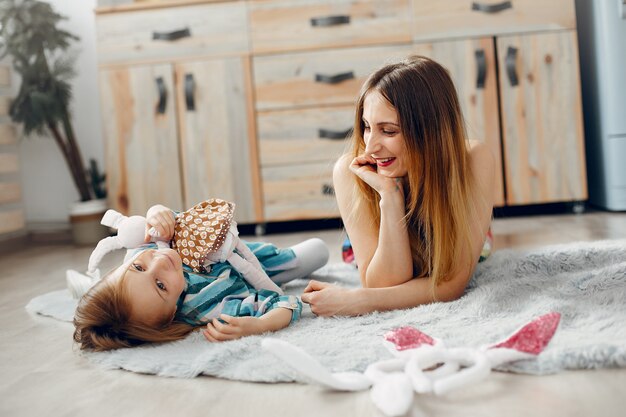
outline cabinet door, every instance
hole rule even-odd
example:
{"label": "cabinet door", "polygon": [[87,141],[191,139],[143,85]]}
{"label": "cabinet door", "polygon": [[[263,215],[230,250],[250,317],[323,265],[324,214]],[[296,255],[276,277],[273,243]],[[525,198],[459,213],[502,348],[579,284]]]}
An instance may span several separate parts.
{"label": "cabinet door", "polygon": [[495,63],[495,55],[493,38],[481,38],[479,39],[423,43],[414,45],[414,53],[430,57],[447,68],[455,85],[466,124],[469,139],[483,141],[489,145],[496,160],[496,177],[494,193],[494,206],[504,206],[504,194],[502,172],[500,133],[498,115],[498,98]]}
{"label": "cabinet door", "polygon": [[121,67],[101,70],[99,75],[100,89],[106,152],[106,168],[109,205],[124,214],[139,214],[144,215],[150,206],[159,203],[175,209],[183,209],[175,107],[172,69],[170,65],[161,65],[129,67]]}
{"label": "cabinet door", "polygon": [[513,205],[585,200],[587,195],[577,42],[575,31],[560,32],[501,37],[497,39],[503,139],[506,173],[507,203]]}
{"label": "cabinet door", "polygon": [[190,207],[206,198],[222,198],[236,203],[235,218],[238,222],[251,223],[261,220],[260,192],[254,121],[250,93],[251,80],[249,58],[234,57],[188,62],[177,64],[175,70],[176,76],[183,177],[186,206]]}

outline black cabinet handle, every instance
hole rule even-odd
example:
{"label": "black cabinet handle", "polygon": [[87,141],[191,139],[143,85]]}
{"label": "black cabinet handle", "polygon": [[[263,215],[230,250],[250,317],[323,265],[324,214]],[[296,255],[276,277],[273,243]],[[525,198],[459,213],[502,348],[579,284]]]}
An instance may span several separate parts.
{"label": "black cabinet handle", "polygon": [[352,128],[349,128],[349,129],[341,131],[337,131],[326,129],[318,129],[318,137],[322,139],[341,140],[346,139],[351,132],[352,132]]}
{"label": "black cabinet handle", "polygon": [[315,82],[329,84],[335,84],[351,79],[355,78],[354,72],[350,71],[349,72],[341,73],[333,75],[315,74]]}
{"label": "black cabinet handle", "polygon": [[195,109],[194,95],[195,85],[194,79],[192,74],[186,74],[184,83],[185,95],[186,107],[188,111],[194,111]]}
{"label": "black cabinet handle", "polygon": [[518,78],[516,70],[517,52],[518,52],[517,48],[511,47],[509,45],[505,59],[506,70],[511,86],[518,86]]}
{"label": "black cabinet handle", "polygon": [[477,72],[476,89],[482,89],[484,88],[487,70],[485,52],[482,48],[475,51],[475,55],[477,67]]}
{"label": "black cabinet handle", "polygon": [[496,13],[513,7],[511,1],[505,1],[497,4],[483,4],[475,2],[472,3],[472,10],[487,13]]}
{"label": "black cabinet handle", "polygon": [[153,32],[152,40],[157,40],[172,41],[191,36],[190,28],[185,28],[183,29],[177,30],[169,32]]}
{"label": "black cabinet handle", "polygon": [[311,26],[318,27],[324,27],[335,26],[345,24],[350,24],[350,15],[335,15],[333,16],[328,16],[311,18],[310,21]]}
{"label": "black cabinet handle", "polygon": [[159,99],[157,105],[157,112],[160,114],[164,114],[166,110],[167,98],[167,92],[164,81],[162,77],[156,78],[156,82]]}
{"label": "black cabinet handle", "polygon": [[322,187],[321,191],[323,195],[332,196],[336,195],[335,194],[334,187],[330,184],[323,184]]}

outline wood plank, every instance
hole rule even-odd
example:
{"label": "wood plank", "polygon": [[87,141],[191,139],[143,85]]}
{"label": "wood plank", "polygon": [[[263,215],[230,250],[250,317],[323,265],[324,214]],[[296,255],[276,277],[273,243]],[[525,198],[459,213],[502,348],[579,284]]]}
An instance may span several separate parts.
{"label": "wood plank", "polygon": [[527,0],[511,2],[512,7],[496,13],[488,13],[472,10],[472,3],[491,4],[503,3],[497,0],[489,0],[477,2],[454,0],[413,0],[413,39],[417,41],[499,35],[503,34],[537,32],[556,30],[571,29],[576,27],[574,0]]}
{"label": "wood plank", "polygon": [[0,123],[0,145],[13,145],[17,143],[15,126],[11,124],[7,123]]}
{"label": "wood plank", "polygon": [[319,129],[323,129],[335,131],[345,131],[352,128],[354,123],[354,105],[347,106],[262,112],[258,114],[260,152],[262,167],[277,165],[290,165],[311,162],[329,162],[334,163],[347,149],[349,142],[348,138],[338,139],[327,139],[319,137]]}
{"label": "wood plank", "polygon": [[[315,0],[303,2],[295,2],[287,0],[261,1],[249,2],[250,13],[250,33],[252,48],[255,53],[266,53],[348,46],[367,45],[376,45],[392,43],[409,42],[411,38],[410,23],[411,16],[409,0]],[[350,16],[350,23],[331,26],[313,26],[310,19],[337,15]]]}
{"label": "wood plank", "polygon": [[18,155],[13,153],[0,153],[0,173],[14,173],[19,171],[19,162]]}
{"label": "wood plank", "polygon": [[334,195],[330,191],[332,187],[332,175],[333,161],[317,163],[299,164],[287,166],[264,167],[262,170],[265,201],[265,215],[267,221],[279,221],[311,219],[336,218],[340,216]]}
{"label": "wood plank", "polygon": [[[245,53],[248,49],[247,22],[245,3],[237,1],[223,3],[192,5],[185,7],[167,8],[98,15],[96,20],[97,30],[97,39],[99,62],[103,64],[126,63],[158,59],[168,61],[187,56]],[[172,41],[153,39],[153,32],[168,32],[180,30],[189,28],[191,36]]]}
{"label": "wood plank", "polygon": [[22,196],[21,189],[21,185],[16,182],[0,182],[0,203],[7,203],[20,201]]}
{"label": "wood plank", "polygon": [[10,87],[11,83],[11,68],[8,66],[4,65],[0,65],[0,87]]}
{"label": "wood plank", "polygon": [[[104,127],[107,171],[107,185],[109,192],[110,205],[120,211],[129,214],[145,214],[148,208],[157,203],[179,210],[184,208],[182,196],[176,121],[176,108],[172,67],[165,64],[157,66],[144,66],[113,70],[105,70],[100,72],[101,108],[105,122]],[[167,97],[164,113],[158,113],[157,108],[159,96],[156,80],[162,78]]]}
{"label": "wood plank", "polygon": [[25,224],[24,213],[22,209],[16,209],[14,210],[0,211],[0,234],[8,233],[18,231],[24,228]]}
{"label": "wood plank", "polygon": [[[561,201],[579,201],[587,199],[587,189],[577,43],[575,30],[566,32],[504,37],[498,38],[497,45],[499,53],[500,87],[502,94],[502,119],[507,191],[507,203],[511,205],[545,203]],[[515,69],[520,84],[512,87],[506,68],[506,56],[509,47],[518,48]]]}
{"label": "wood plank", "polygon": [[[247,105],[246,101],[248,94],[245,90],[245,76],[241,58],[229,58],[227,59],[212,59],[175,65],[177,85],[178,114],[183,177],[186,205],[191,206],[208,198],[222,198],[236,203],[235,219],[242,223],[256,222],[255,201],[252,190],[252,175],[250,171],[250,155]],[[193,76],[194,89],[193,98],[195,109],[187,109],[184,82],[187,75]]]}
{"label": "wood plank", "polygon": [[[258,110],[285,109],[297,106],[315,106],[333,104],[351,104],[355,102],[362,84],[373,71],[388,62],[400,60],[411,54],[411,46],[397,46],[339,49],[317,52],[296,53],[279,55],[254,57],[254,68],[256,105]],[[344,73],[352,73],[354,78],[333,84],[316,81],[316,75],[331,76]]]}
{"label": "wood plank", "polygon": [[10,97],[0,96],[0,116],[4,116],[8,117],[9,113],[10,104],[12,99]]}

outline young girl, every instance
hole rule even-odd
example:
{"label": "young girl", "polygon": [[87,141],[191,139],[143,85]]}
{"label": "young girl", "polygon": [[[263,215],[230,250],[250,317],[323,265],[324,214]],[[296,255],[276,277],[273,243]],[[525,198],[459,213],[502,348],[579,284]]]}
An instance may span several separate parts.
{"label": "young girl", "polygon": [[[163,342],[181,339],[196,329],[201,329],[207,341],[218,342],[281,329],[299,318],[302,307],[299,297],[282,295],[279,285],[293,279],[305,277],[326,263],[328,256],[326,245],[319,239],[311,239],[287,249],[279,249],[268,243],[243,243],[251,250],[271,281],[263,288],[257,289],[237,270],[228,262],[205,263],[196,268],[195,256],[198,240],[180,238],[187,230],[177,226],[174,214],[169,208],[159,205],[150,208],[146,215],[146,242],[150,237],[148,231],[153,228],[161,239],[171,240],[176,249],[157,249],[154,244],[142,246],[123,264],[106,275],[82,297],[75,313],[74,323],[75,327],[74,340],[80,344],[80,348],[100,351],[138,345],[148,342]],[[211,243],[225,239],[225,233],[202,235],[203,242]],[[207,231],[219,230],[220,224],[216,221],[207,223]]]}
{"label": "young girl", "polygon": [[351,242],[354,256],[359,269],[362,288],[347,289],[311,280],[301,298],[310,305],[313,312],[319,315],[356,315],[376,311],[407,308],[430,302],[455,300],[462,295],[480,256],[490,229],[494,190],[495,164],[494,157],[484,143],[468,140],[456,91],[448,72],[439,64],[428,58],[416,56],[401,62],[385,66],[373,73],[364,84],[358,101],[352,140],[352,152],[341,157],[336,163],[333,175],[335,191],[342,219]]}

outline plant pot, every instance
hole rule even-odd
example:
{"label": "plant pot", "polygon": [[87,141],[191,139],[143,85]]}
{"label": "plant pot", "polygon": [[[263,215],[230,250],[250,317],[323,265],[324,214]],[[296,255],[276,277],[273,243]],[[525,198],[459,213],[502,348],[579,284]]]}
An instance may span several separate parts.
{"label": "plant pot", "polygon": [[75,245],[94,245],[104,238],[110,235],[107,227],[100,224],[102,218],[107,209],[106,199],[100,199],[81,202],[76,202],[70,206],[70,221],[73,240]]}

